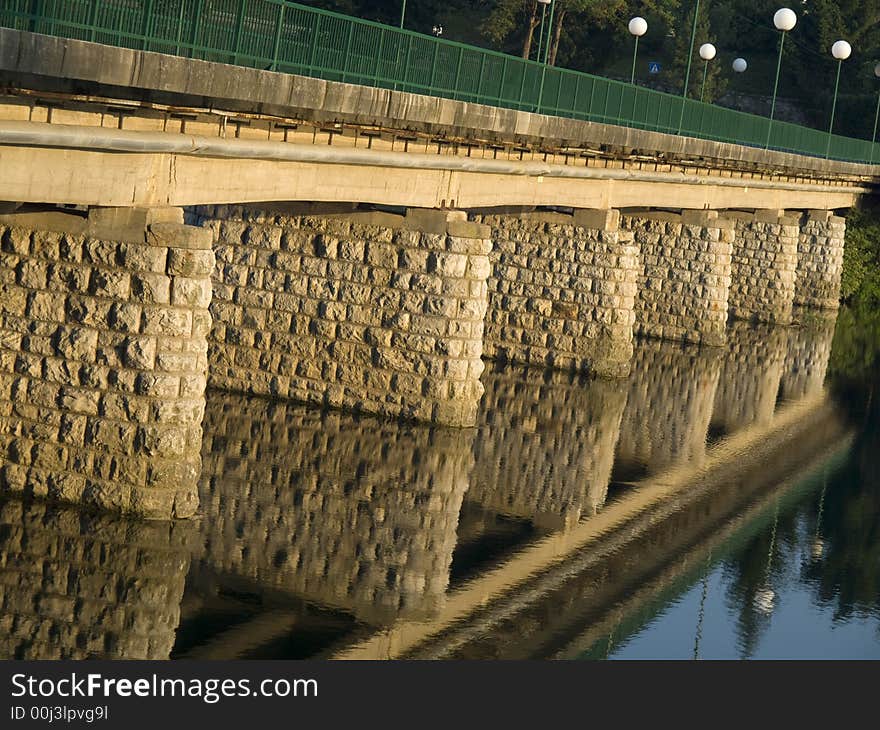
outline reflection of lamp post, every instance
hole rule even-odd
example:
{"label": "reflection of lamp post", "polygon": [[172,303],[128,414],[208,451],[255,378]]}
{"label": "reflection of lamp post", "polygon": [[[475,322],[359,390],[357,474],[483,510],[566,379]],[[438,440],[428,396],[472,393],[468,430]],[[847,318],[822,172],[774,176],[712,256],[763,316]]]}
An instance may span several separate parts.
{"label": "reflection of lamp post", "polygon": [[777,11],[773,17],[774,26],[780,31],[780,39],[777,66],[775,79],[768,127],[767,137],[765,148],[769,148],[773,121],[774,117],[776,98],[780,73],[785,33],[791,30],[795,27],[797,20],[796,14],[791,9],[783,8]]}
{"label": "reflection of lamp post", "polygon": [[736,58],[732,64],[732,68],[734,72],[738,73],[742,73],[746,71],[748,66],[746,60],[742,58]]}
{"label": "reflection of lamp post", "polygon": [[631,84],[634,84],[636,68],[637,55],[639,38],[645,34],[648,28],[646,20],[642,17],[636,16],[629,21],[628,30],[635,38],[631,78]]}
{"label": "reflection of lamp post", "polygon": [[706,43],[700,46],[699,53],[700,57],[704,60],[704,74],[701,89],[700,101],[703,101],[708,68],[708,62],[716,57],[716,49],[714,45],[710,43]]}
{"label": "reflection of lamp post", "polygon": [[[870,162],[873,163],[874,150],[874,146],[876,142],[877,129],[878,125],[878,119],[880,119],[880,92],[878,92],[878,101],[875,116],[872,138],[872,144],[870,156]],[[874,70],[875,77],[880,77],[880,63],[875,65]]]}
{"label": "reflection of lamp post", "polygon": [[850,57],[852,49],[851,45],[845,40],[838,40],[832,46],[831,51],[832,55],[838,62],[830,122],[825,157],[829,158],[836,106],[839,82],[842,65],[842,61]]}
{"label": "reflection of lamp post", "polygon": [[542,12],[539,33],[539,43],[537,51],[537,59],[540,63],[542,53],[544,29],[546,12],[546,8],[551,2],[551,0],[537,0],[538,3],[542,5]]}
{"label": "reflection of lamp post", "polygon": [[402,0],[402,5],[401,10],[399,27],[402,29],[404,28],[404,23],[406,8],[406,0]]}

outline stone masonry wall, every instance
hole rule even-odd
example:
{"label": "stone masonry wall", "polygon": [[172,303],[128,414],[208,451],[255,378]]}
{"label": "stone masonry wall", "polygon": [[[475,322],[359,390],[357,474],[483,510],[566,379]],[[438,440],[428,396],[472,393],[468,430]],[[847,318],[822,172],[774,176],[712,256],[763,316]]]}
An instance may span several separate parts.
{"label": "stone masonry wall", "polygon": [[808,211],[805,217],[801,229],[798,244],[798,258],[796,288],[794,300],[795,304],[817,308],[835,309],[839,307],[840,287],[843,259],[845,232],[845,219],[834,215],[829,211]]}
{"label": "stone masonry wall", "polygon": [[196,510],[207,349],[213,256],[209,233],[183,224],[181,209],[117,211],[97,208],[86,218],[62,214],[6,216],[0,228],[0,490],[87,504],[159,518],[188,517]]}
{"label": "stone masonry wall", "polygon": [[791,321],[792,307],[794,299],[800,225],[799,217],[785,215],[784,211],[765,210],[752,214],[727,211],[725,217],[735,220],[736,228],[731,260],[731,282],[729,296],[730,318],[771,323],[787,324]]}
{"label": "stone masonry wall", "polygon": [[465,221],[465,214],[439,211],[411,211],[405,218],[388,214],[309,215],[221,206],[197,209],[198,221],[215,232],[217,260],[212,308],[215,322],[210,345],[210,384],[226,390],[280,397],[397,417],[405,417],[458,426],[473,426],[482,387],[479,382],[489,266],[488,227]]}
{"label": "stone masonry wall", "polygon": [[632,231],[640,252],[642,268],[635,305],[635,333],[649,337],[715,345],[723,344],[728,314],[728,295],[731,278],[731,248],[734,235],[733,223],[719,218],[714,211],[686,211],[680,215],[647,212],[622,216],[622,226]]}
{"label": "stone masonry wall", "polygon": [[583,517],[597,513],[605,502],[626,396],[624,383],[602,379],[586,379],[580,375],[520,366],[492,364],[482,376],[486,386],[474,448],[474,469],[466,499],[503,514],[530,519],[538,526],[549,528],[570,527]]}
{"label": "stone masonry wall", "polygon": [[39,502],[10,499],[0,502],[0,659],[167,659],[174,644],[194,534],[191,522],[130,521],[111,515],[89,513]]}
{"label": "stone masonry wall", "polygon": [[201,495],[204,517],[201,521],[203,556],[216,569],[251,578],[313,601],[348,610],[365,622],[380,623],[402,616],[430,616],[443,602],[448,584],[460,509],[473,463],[473,431],[396,422],[332,411],[320,411],[304,405],[211,392],[206,411]]}
{"label": "stone masonry wall", "polygon": [[477,216],[475,220],[491,226],[493,246],[490,256],[492,271],[489,281],[489,304],[486,322],[484,352],[488,357],[500,360],[565,369],[588,370],[601,375],[618,376],[628,374],[632,353],[633,307],[638,277],[637,256],[631,233],[619,231],[619,211],[579,210],[572,216],[550,213],[533,213]]}

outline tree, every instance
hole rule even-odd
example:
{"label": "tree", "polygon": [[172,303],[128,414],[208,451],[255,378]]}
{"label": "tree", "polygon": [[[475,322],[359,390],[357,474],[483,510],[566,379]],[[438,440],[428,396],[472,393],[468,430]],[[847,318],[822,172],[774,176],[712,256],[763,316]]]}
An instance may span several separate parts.
{"label": "tree", "polygon": [[[719,97],[726,87],[726,81],[722,78],[720,62],[716,59],[707,64],[699,57],[699,47],[706,42],[718,44],[710,28],[710,17],[711,3],[707,0],[701,0],[696,25],[690,75],[687,92],[689,98],[700,99],[703,83],[704,71],[706,75],[703,101],[710,102]],[[682,79],[682,87],[686,76],[694,19],[695,5],[685,1],[680,8],[678,27],[676,34],[671,69],[673,76]]]}

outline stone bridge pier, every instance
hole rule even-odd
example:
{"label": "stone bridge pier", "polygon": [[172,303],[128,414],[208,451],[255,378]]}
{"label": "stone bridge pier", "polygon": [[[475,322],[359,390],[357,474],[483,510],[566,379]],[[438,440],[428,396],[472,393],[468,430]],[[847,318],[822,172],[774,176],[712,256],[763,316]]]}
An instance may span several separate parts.
{"label": "stone bridge pier", "polygon": [[196,221],[213,232],[217,262],[211,308],[215,323],[210,335],[209,384],[224,390],[272,396],[390,416],[410,418],[455,426],[474,426],[482,388],[481,383],[484,325],[487,310],[490,242],[488,226],[466,221],[465,213],[412,209],[405,216],[376,212],[335,212],[324,207],[299,207],[278,211],[255,211],[233,206],[198,208]]}
{"label": "stone bridge pier", "polygon": [[660,212],[633,212],[622,216],[623,226],[633,232],[641,267],[635,304],[635,333],[648,337],[720,346],[725,341],[731,279],[731,257],[735,231],[733,222],[719,217],[717,211],[699,211],[687,210],[679,214]]}
{"label": "stone bridge pier", "polygon": [[[0,215],[0,489],[160,518],[189,517],[197,510],[205,388],[256,395],[455,427],[504,427],[505,419],[487,403],[492,421],[479,420],[484,358],[575,374],[622,376],[676,350],[647,344],[634,358],[634,336],[721,348],[735,333],[735,319],[788,324],[796,311],[837,307],[845,221],[824,211],[680,211],[574,209],[568,213],[521,208],[476,208],[470,211],[409,208],[402,214],[337,203],[279,203],[189,208],[163,208],[36,209]],[[654,469],[694,450],[704,439],[663,425],[650,381],[632,380],[618,448]],[[738,344],[726,354],[715,427],[725,430],[766,413],[777,389],[809,389],[784,371],[773,341],[754,343],[764,382],[737,384]],[[718,357],[679,354],[697,370],[681,375],[683,422],[705,433],[718,379]],[[590,496],[552,492],[516,498],[563,522],[603,500],[605,460],[586,453],[557,456],[573,466],[592,462]],[[606,452],[619,419],[615,400],[605,423],[595,428],[589,406],[582,429],[588,446]],[[537,462],[557,460],[555,443],[537,444]],[[669,443],[655,442],[667,430]]]}
{"label": "stone bridge pier", "polygon": [[191,516],[197,508],[197,485],[207,363],[207,336],[210,330],[211,273],[215,265],[210,231],[183,225],[183,209],[96,209],[85,215],[56,212],[0,216],[0,489],[18,494],[45,497],[162,518]]}
{"label": "stone bridge pier", "polygon": [[626,376],[631,362],[634,310],[639,271],[638,253],[630,232],[621,230],[619,210],[577,210],[570,215],[549,212],[491,213],[476,215],[474,219],[491,227],[491,270],[483,353],[487,358],[567,370],[588,370],[602,376]]}
{"label": "stone bridge pier", "polygon": [[810,210],[805,214],[798,240],[797,269],[794,303],[799,306],[826,309],[837,309],[839,305],[839,297],[843,258],[845,230],[845,219],[825,210]]}

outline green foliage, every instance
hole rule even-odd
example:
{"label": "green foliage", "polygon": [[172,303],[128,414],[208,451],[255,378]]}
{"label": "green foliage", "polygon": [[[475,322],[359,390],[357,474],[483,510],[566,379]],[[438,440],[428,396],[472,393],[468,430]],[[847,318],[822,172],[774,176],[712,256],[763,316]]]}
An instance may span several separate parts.
{"label": "green foliage", "polygon": [[841,285],[841,296],[845,301],[858,303],[871,307],[880,306],[880,216],[874,211],[853,209],[848,216]]}

